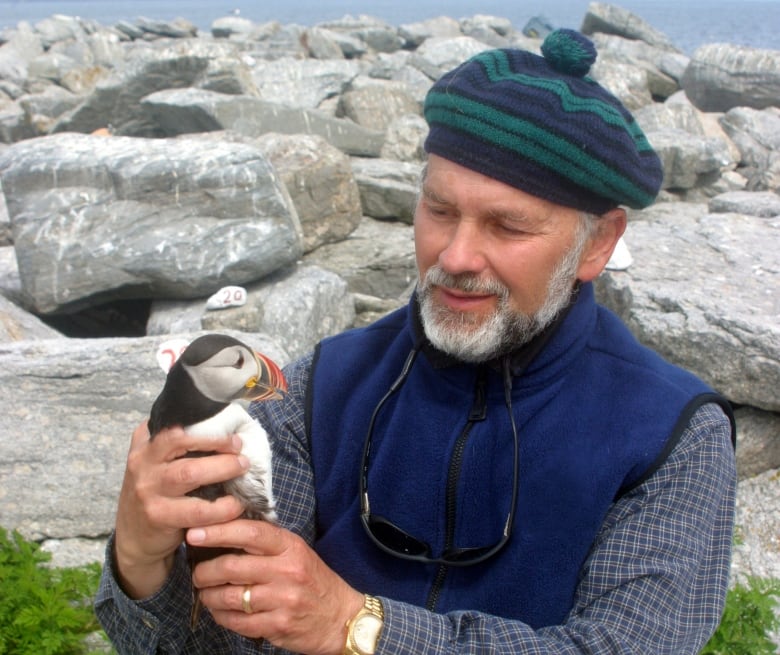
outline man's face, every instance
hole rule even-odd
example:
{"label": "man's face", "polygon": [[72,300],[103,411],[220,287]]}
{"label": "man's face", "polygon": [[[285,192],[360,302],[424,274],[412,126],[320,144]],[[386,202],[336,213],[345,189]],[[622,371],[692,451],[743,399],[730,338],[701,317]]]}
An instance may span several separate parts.
{"label": "man's face", "polygon": [[526,342],[547,325],[568,302],[579,270],[580,256],[587,245],[582,237],[580,214],[576,211],[536,197],[435,155],[431,155],[414,222],[417,264],[420,276],[418,291],[426,334],[437,347],[466,361],[483,361],[513,349]]}

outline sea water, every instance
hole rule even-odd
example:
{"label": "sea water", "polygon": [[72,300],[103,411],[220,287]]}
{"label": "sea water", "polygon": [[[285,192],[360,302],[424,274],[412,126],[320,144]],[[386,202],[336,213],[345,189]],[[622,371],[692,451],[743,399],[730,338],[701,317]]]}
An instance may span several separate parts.
{"label": "sea water", "polygon": [[[458,18],[486,14],[507,18],[520,30],[531,17],[542,16],[557,27],[580,28],[589,0],[449,0],[445,2],[430,0],[288,0],[281,2],[242,0],[133,0],[122,2],[114,0],[0,0],[0,28],[16,26],[22,20],[32,23],[57,13],[92,19],[108,26],[120,20],[132,20],[140,16],[158,20],[170,20],[177,17],[186,18],[203,31],[208,31],[213,21],[222,16],[237,14],[256,22],[276,21],[309,26],[350,15],[355,16],[364,14],[382,19],[395,26],[443,15]],[[666,35],[678,47],[690,55],[700,44],[720,42],[780,50],[780,0],[622,0],[614,3],[635,13]]]}

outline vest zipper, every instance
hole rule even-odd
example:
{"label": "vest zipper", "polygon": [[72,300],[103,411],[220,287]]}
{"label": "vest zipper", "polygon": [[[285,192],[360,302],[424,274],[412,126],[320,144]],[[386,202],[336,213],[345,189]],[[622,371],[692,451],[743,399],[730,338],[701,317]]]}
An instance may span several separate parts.
{"label": "vest zipper", "polygon": [[[486,371],[485,367],[480,367],[477,373],[473,403],[466,423],[455,444],[449,466],[445,504],[446,528],[444,550],[446,552],[453,547],[456,518],[457,490],[465,447],[474,423],[485,420],[487,412],[486,387]],[[449,566],[442,564],[438,568],[433,584],[429,593],[426,608],[430,611],[434,611],[439,599]]]}

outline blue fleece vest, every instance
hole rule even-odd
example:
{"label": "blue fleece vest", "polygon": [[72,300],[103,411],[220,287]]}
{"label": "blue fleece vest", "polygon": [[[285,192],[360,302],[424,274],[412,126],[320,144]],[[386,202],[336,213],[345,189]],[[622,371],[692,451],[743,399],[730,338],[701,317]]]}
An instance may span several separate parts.
{"label": "blue fleece vest", "polygon": [[[512,380],[512,407],[519,436],[519,491],[513,533],[505,548],[483,564],[459,568],[409,562],[381,552],[366,536],[359,518],[358,485],[363,445],[371,413],[397,377],[415,342],[410,305],[368,327],[323,340],[318,349],[309,392],[309,426],[317,499],[316,551],[356,589],[442,611],[472,609],[521,620],[535,628],[562,622],[571,608],[578,577],[602,521],[615,498],[650,475],[671,450],[695,408],[708,401],[722,402],[702,382],[639,345],[620,321],[594,301],[591,284],[585,284],[565,319],[526,369]],[[431,546],[434,556],[442,553],[449,529],[457,548],[488,546],[499,541],[511,500],[513,440],[501,373],[486,366],[456,365],[437,368],[423,352],[416,359],[405,382],[380,410],[373,434],[368,480],[371,509]],[[476,403],[482,411],[466,436],[462,434]],[[447,493],[455,494],[454,514],[447,515]]]}

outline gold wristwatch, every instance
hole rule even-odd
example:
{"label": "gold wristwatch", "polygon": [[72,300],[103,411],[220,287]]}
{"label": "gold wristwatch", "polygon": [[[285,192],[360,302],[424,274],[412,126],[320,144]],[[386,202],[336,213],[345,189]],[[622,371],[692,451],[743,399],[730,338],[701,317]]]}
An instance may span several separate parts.
{"label": "gold wristwatch", "polygon": [[363,607],[347,624],[347,641],[342,655],[374,655],[381,630],[383,626],[384,616],[382,604],[378,599],[365,594]]}

